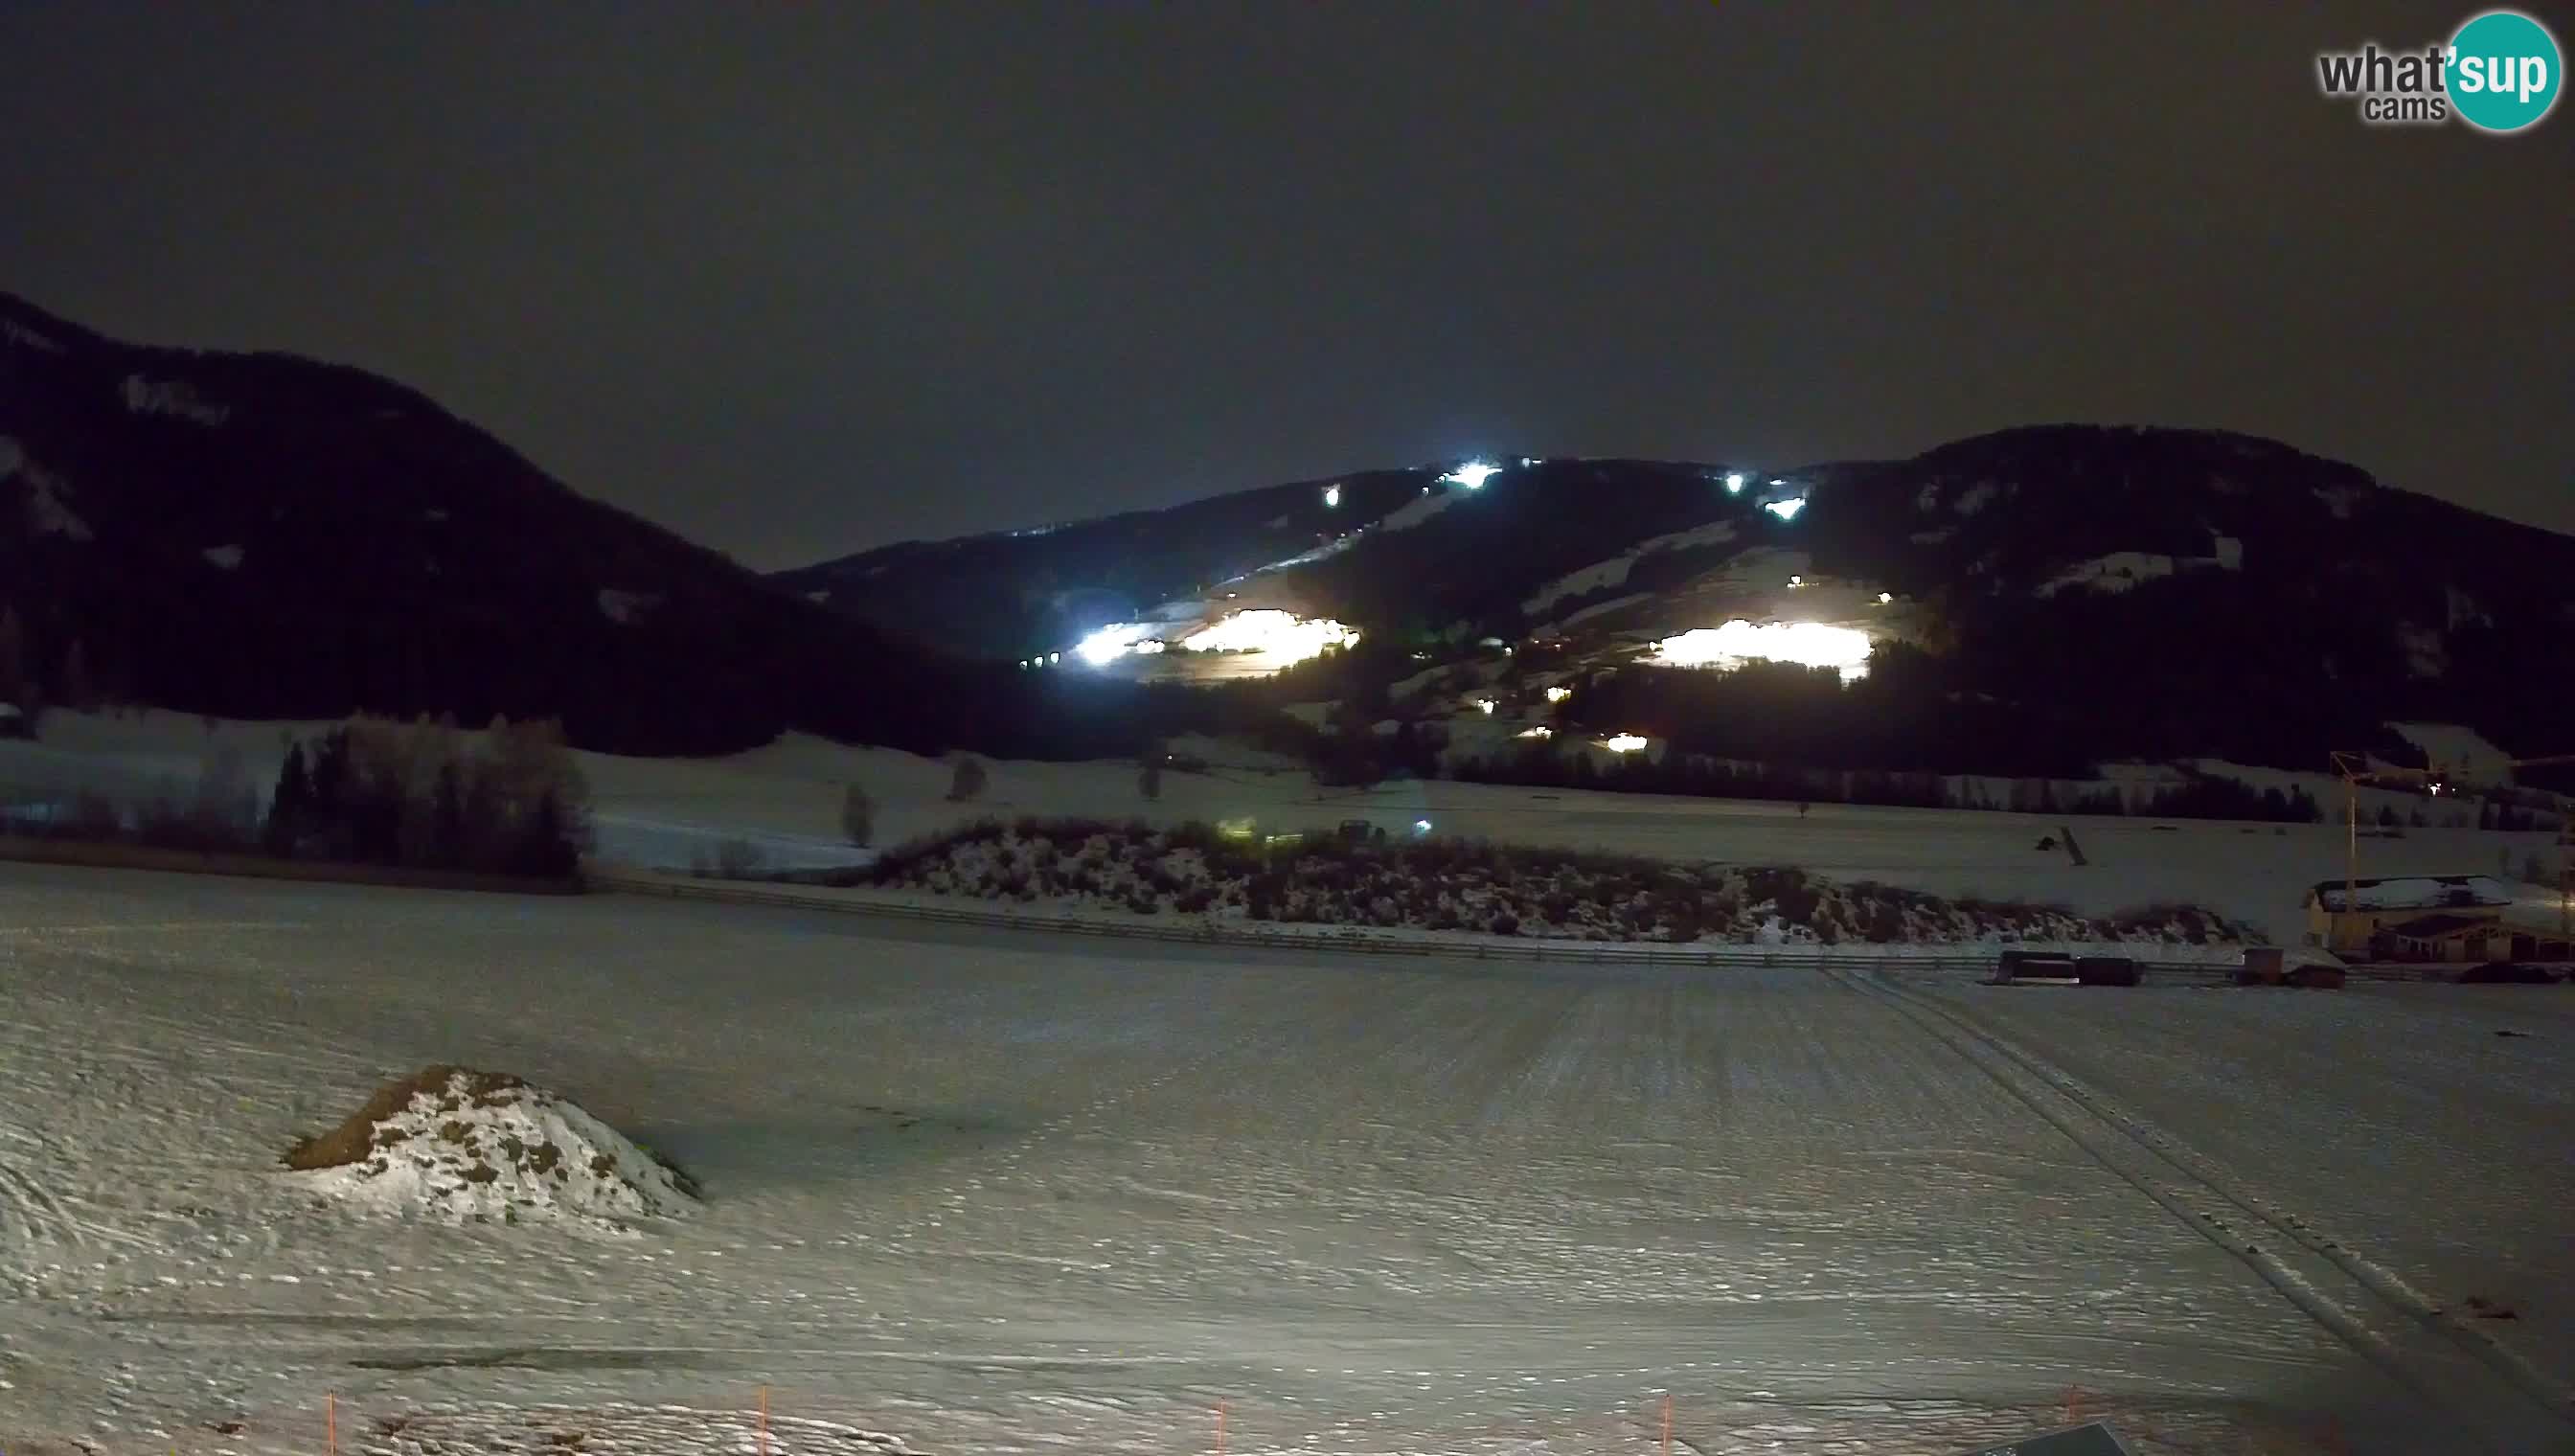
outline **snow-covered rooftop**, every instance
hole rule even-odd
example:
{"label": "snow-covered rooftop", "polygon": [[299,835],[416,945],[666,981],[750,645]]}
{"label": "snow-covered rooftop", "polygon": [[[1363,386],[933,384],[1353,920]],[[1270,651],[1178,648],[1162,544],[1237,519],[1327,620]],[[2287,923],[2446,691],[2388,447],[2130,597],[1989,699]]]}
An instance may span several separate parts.
{"label": "snow-covered rooftop", "polygon": [[[2351,882],[2360,910],[2502,906],[2512,903],[2515,895],[2503,882],[2488,875],[2455,875],[2360,878]],[[2315,883],[2309,894],[2324,909],[2338,911],[2345,908],[2345,881],[2333,880]]]}

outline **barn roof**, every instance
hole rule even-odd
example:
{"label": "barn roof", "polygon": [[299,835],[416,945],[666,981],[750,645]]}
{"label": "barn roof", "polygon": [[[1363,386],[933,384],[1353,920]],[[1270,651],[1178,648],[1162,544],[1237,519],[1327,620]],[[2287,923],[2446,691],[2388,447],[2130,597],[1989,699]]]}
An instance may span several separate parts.
{"label": "barn roof", "polygon": [[2498,922],[2491,917],[2455,914],[2430,914],[2386,927],[2390,933],[2403,937],[2425,939],[2437,938],[2472,929],[2494,931]]}

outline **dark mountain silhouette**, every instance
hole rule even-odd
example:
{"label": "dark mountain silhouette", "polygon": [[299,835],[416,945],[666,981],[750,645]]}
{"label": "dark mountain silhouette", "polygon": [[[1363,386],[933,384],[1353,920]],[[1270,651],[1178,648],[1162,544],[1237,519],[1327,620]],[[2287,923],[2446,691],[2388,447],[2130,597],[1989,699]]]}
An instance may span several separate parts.
{"label": "dark mountain silhouette", "polygon": [[[2575,649],[2575,540],[2379,485],[2363,471],[2267,440],[2220,432],[2068,425],[2015,429],[1959,441],[1906,460],[1790,469],[1615,460],[1507,461],[1474,492],[1442,481],[1449,464],[1342,478],[1336,507],[1319,480],[1029,533],[896,547],[783,575],[782,581],[863,621],[912,627],[961,648],[1006,654],[1060,650],[1103,621],[1136,620],[1157,602],[1239,593],[1243,604],[1288,605],[1438,656],[1480,638],[1567,637],[1574,652],[1717,624],[1727,616],[1798,618],[1800,599],[1767,595],[1755,582],[1801,576],[1890,594],[1903,648],[1888,648],[1886,671],[1914,688],[1903,706],[1873,690],[1870,731],[1835,732],[1845,766],[1875,766],[1917,744],[1994,747],[2000,730],[2021,765],[2209,753],[2318,769],[2329,746],[2379,741],[2387,719],[2469,723],[2517,753],[2575,747],[2575,688],[2559,667]],[[1676,697],[1660,714],[1677,737],[1706,728],[1712,701],[1687,710]]]}
{"label": "dark mountain silhouette", "polygon": [[579,494],[413,390],[361,371],[275,354],[232,354],[123,345],[0,294],[0,603],[19,619],[27,675],[57,700],[88,696],[245,718],[456,712],[460,719],[561,717],[576,743],[639,752],[705,752],[762,742],[790,725],[926,749],[972,737],[961,704],[1025,689],[817,609],[717,554]]}
{"label": "dark mountain silhouette", "polygon": [[[2562,668],[2575,637],[2575,541],[2377,485],[2362,471],[2266,441],[2213,432],[2073,426],[2004,430],[1901,460],[1783,470],[1624,460],[1509,461],[1470,491],[1442,464],[1286,485],[1039,530],[893,547],[767,579],[573,490],[415,391],[360,371],[297,358],[124,345],[0,294],[0,614],[16,626],[0,657],[0,695],[124,701],[244,718],[437,713],[562,718],[576,743],[635,752],[725,751],[795,727],[851,740],[1041,756],[1127,755],[1150,733],[1269,722],[1290,697],[1342,697],[1378,712],[1388,683],[1495,637],[1594,676],[1574,703],[1702,749],[1841,766],[2049,771],[2102,758],[2209,753],[2312,769],[2328,747],[2375,741],[2391,718],[2466,723],[2519,754],[2575,747],[2575,701]],[[1359,626],[1364,650],[1229,697],[1014,665],[1171,601],[1205,613],[1276,604]],[[1794,671],[1719,678],[1622,668],[1637,642],[1736,616],[1795,617],[1819,597],[1775,594],[1790,571],[1845,592],[1888,593],[1889,641],[1869,682],[1851,689]]]}

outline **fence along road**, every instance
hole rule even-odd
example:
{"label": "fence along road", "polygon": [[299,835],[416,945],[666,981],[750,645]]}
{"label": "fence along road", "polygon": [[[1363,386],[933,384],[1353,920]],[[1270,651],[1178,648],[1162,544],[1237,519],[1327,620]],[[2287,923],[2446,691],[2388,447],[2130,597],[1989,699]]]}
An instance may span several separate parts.
{"label": "fence along road", "polygon": [[[2127,947],[2102,943],[2069,947],[2035,942],[1969,948],[1946,944],[1824,947],[1727,944],[1686,945],[1492,936],[1475,939],[1393,935],[1356,927],[1293,929],[1264,922],[1207,920],[1187,925],[1015,911],[983,906],[926,904],[837,889],[713,880],[594,864],[584,872],[597,887],[666,897],[850,913],[918,921],[1117,938],[1385,955],[1565,963],[1868,970],[1901,969],[1952,974],[1992,970],[2002,948],[2118,953]],[[2215,984],[2227,978],[2237,961],[2237,947],[2223,946],[2224,959],[2138,959],[2144,974],[2159,981]]]}

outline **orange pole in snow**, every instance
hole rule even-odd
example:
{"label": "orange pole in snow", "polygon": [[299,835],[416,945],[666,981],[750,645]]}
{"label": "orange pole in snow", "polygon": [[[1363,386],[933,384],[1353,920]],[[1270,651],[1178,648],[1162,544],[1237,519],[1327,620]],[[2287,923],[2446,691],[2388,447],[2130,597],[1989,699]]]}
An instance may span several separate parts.
{"label": "orange pole in snow", "polygon": [[760,1456],[769,1456],[769,1387],[763,1384],[758,1391],[758,1414],[757,1443]]}
{"label": "orange pole in snow", "polygon": [[336,1456],[336,1393],[326,1393],[326,1438],[328,1451]]}
{"label": "orange pole in snow", "polygon": [[1228,1401],[1221,1398],[1216,1407],[1216,1431],[1215,1456],[1225,1456],[1227,1446]]}
{"label": "orange pole in snow", "polygon": [[1673,1430],[1673,1398],[1668,1392],[1662,1397],[1661,1408],[1661,1426],[1660,1447],[1662,1456],[1670,1456]]}

